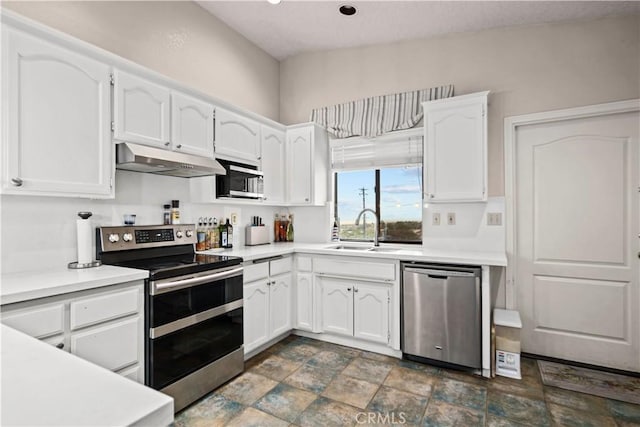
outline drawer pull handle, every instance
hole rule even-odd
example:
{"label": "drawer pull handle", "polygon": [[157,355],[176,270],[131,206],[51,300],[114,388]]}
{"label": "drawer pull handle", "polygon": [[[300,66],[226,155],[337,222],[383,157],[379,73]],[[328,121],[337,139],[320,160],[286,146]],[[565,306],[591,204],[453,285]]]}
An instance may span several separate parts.
{"label": "drawer pull handle", "polygon": [[12,185],[19,187],[23,185],[23,180],[19,178],[11,178],[11,181]]}

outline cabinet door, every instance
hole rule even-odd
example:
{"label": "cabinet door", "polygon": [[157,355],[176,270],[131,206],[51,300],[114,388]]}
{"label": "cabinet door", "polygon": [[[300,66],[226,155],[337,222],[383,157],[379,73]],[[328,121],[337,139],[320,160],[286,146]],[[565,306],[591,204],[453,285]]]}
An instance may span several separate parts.
{"label": "cabinet door", "polygon": [[100,326],[71,335],[71,353],[105,368],[115,371],[140,362],[142,357],[139,353],[139,340],[138,336],[141,318],[137,316],[136,317]]}
{"label": "cabinet door", "polygon": [[2,52],[2,91],[3,125],[5,129],[3,136],[3,192],[15,194],[108,197],[112,194],[111,180],[113,171],[110,123],[110,73],[107,65],[65,49],[27,35],[3,29]]}
{"label": "cabinet door", "polygon": [[354,336],[365,340],[383,343],[388,343],[390,339],[389,332],[389,304],[390,292],[388,287],[384,285],[370,285],[358,283],[354,287]]}
{"label": "cabinet door", "polygon": [[261,126],[261,168],[264,174],[264,200],[271,202],[284,202],[285,198],[285,132],[264,126]]}
{"label": "cabinet door", "polygon": [[298,272],[296,275],[296,315],[296,329],[311,331],[313,330],[313,314],[314,310],[313,297],[313,278],[312,273],[304,273]]}
{"label": "cabinet door", "polygon": [[425,160],[426,187],[428,200],[434,202],[486,201],[486,176],[487,152],[486,129],[486,103],[487,95],[484,93],[479,96],[466,96],[462,101],[455,98],[439,101],[432,107],[425,103]]}
{"label": "cabinet door", "polygon": [[217,157],[219,155],[254,164],[258,164],[260,157],[260,127],[258,123],[240,115],[220,108],[216,108],[215,115],[215,152]]}
{"label": "cabinet door", "polygon": [[322,296],[322,318],[323,332],[335,333],[340,335],[353,336],[353,283],[343,280],[323,277],[321,278]]}
{"label": "cabinet door", "polygon": [[214,107],[210,104],[177,92],[172,92],[171,97],[171,106],[172,110],[171,119],[171,123],[172,147],[174,150],[207,157],[213,157],[213,119]]}
{"label": "cabinet door", "polygon": [[52,304],[44,304],[26,308],[13,310],[4,305],[2,312],[2,323],[35,338],[42,339],[53,335],[62,334],[64,331],[64,303],[54,303]]}
{"label": "cabinet door", "polygon": [[168,89],[133,75],[114,69],[114,138],[122,141],[135,142],[148,145],[167,148],[170,146],[170,93]]}
{"label": "cabinet door", "polygon": [[270,312],[269,316],[270,322],[270,338],[280,335],[292,329],[292,309],[291,305],[292,297],[292,282],[291,273],[284,274],[272,277],[270,284]]}
{"label": "cabinet door", "polygon": [[247,284],[245,284],[243,289],[244,295],[244,305],[243,309],[244,319],[244,348],[245,354],[256,348],[269,340],[269,292],[268,279]]}
{"label": "cabinet door", "polygon": [[288,130],[287,135],[287,144],[288,162],[290,174],[288,181],[289,186],[288,191],[289,202],[293,204],[311,204],[313,200],[312,193],[312,178],[314,174],[312,154],[313,152],[313,127],[305,127]]}

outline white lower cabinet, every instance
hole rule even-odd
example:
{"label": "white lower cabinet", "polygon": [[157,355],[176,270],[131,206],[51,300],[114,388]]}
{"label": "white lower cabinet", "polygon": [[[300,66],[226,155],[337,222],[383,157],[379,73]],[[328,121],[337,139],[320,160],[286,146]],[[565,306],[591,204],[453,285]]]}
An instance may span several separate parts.
{"label": "white lower cabinet", "polygon": [[295,288],[296,292],[295,304],[296,310],[296,329],[308,331],[313,331],[314,322],[313,321],[314,306],[313,291],[313,274],[310,272],[296,272],[296,284]]}
{"label": "white lower cabinet", "polygon": [[96,364],[139,382],[144,382],[143,283],[138,281],[129,283],[11,304],[2,306],[2,323]]}
{"label": "white lower cabinet", "polygon": [[357,283],[354,287],[354,337],[362,339],[386,344],[390,342],[389,321],[390,290],[387,285],[380,284],[372,285],[361,283]]}
{"label": "white lower cabinet", "polygon": [[292,265],[291,256],[286,258],[246,265],[244,269],[244,349],[246,354],[272,339],[291,330],[293,326],[292,319]]}
{"label": "white lower cabinet", "polygon": [[70,352],[84,359],[111,370],[116,371],[137,363],[139,356],[137,333],[140,328],[141,318],[138,316],[128,319],[93,328],[77,333],[72,333],[70,341]]}
{"label": "white lower cabinet", "polygon": [[364,340],[388,344],[390,340],[389,317],[390,291],[389,286],[383,283],[379,284],[369,284],[349,279],[337,278],[325,276],[319,276],[322,299],[322,332],[359,338]]}

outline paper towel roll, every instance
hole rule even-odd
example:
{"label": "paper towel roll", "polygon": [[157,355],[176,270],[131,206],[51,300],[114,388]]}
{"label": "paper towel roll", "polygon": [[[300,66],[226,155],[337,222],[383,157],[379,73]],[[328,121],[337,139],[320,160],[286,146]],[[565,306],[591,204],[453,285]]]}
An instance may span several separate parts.
{"label": "paper towel roll", "polygon": [[78,264],[87,264],[92,262],[92,236],[91,221],[88,219],[77,219],[77,244]]}

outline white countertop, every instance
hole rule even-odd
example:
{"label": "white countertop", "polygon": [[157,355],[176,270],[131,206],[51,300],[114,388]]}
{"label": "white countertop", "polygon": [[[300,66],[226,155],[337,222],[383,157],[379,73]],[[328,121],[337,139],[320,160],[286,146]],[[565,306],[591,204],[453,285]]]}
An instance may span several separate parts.
{"label": "white countertop", "polygon": [[148,277],[148,271],[104,265],[103,266],[78,270],[62,268],[58,270],[53,270],[4,274],[1,276],[0,289],[0,305],[74,292],[138,280],[143,280]]}
{"label": "white countertop", "polygon": [[380,248],[397,248],[392,252],[379,252],[355,250],[343,250],[329,249],[340,245],[368,247],[372,245],[349,242],[328,242],[326,243],[273,243],[266,245],[219,250],[219,249],[201,252],[208,254],[222,254],[242,257],[246,261],[281,255],[296,253],[305,253],[327,255],[335,255],[351,257],[361,257],[385,259],[395,259],[405,261],[416,261],[471,265],[506,266],[507,262],[506,254],[502,252],[484,252],[449,250],[438,250],[425,248],[421,246],[413,247],[405,245],[381,244]]}
{"label": "white countertop", "polygon": [[173,398],[86,361],[6,326],[0,324],[1,344],[0,354],[2,375],[1,382],[2,391],[0,425],[12,426],[126,426],[133,425],[166,426],[174,421]]}

